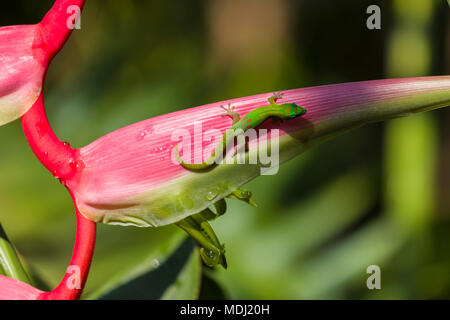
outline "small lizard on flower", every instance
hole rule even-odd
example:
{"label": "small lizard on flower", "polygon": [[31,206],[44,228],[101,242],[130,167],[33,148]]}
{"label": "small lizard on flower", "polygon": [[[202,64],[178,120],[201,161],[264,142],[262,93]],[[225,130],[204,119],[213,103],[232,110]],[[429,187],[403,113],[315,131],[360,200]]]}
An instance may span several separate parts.
{"label": "small lizard on flower", "polygon": [[[230,104],[228,107],[220,106],[227,112],[221,116],[230,116],[233,120],[231,128],[223,135],[215,149],[209,158],[200,164],[190,164],[181,159],[178,150],[178,145],[175,146],[175,155],[179,163],[185,168],[189,170],[203,170],[213,166],[226,150],[227,146],[234,138],[237,130],[245,131],[251,128],[256,128],[269,118],[285,120],[293,119],[301,116],[306,113],[306,109],[293,103],[277,104],[276,101],[282,97],[282,93],[276,93],[268,99],[270,104],[265,106],[259,107],[250,112],[241,119],[238,113],[234,112],[234,108]],[[225,268],[227,268],[224,245],[220,243],[214,231],[208,222],[225,213],[226,209],[226,204],[224,198],[215,203],[216,213],[208,208],[201,212],[188,217],[176,223],[181,228],[194,238],[197,243],[201,246],[200,254],[205,264],[211,267],[220,264]],[[251,198],[251,192],[237,189],[226,197],[237,199],[248,203],[256,208],[256,205]]]}

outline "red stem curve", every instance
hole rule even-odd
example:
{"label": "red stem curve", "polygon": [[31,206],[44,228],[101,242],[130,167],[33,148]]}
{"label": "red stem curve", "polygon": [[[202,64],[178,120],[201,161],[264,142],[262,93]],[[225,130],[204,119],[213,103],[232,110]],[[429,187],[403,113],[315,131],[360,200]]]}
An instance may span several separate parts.
{"label": "red stem curve", "polygon": [[39,24],[41,28],[43,40],[45,44],[45,49],[49,60],[60,51],[73,30],[67,27],[67,20],[70,19],[73,14],[71,10],[68,10],[70,6],[77,6],[81,13],[85,0],[56,0],[52,7]]}
{"label": "red stem curve", "polygon": [[75,244],[70,264],[62,280],[57,287],[50,292],[46,292],[40,295],[38,299],[47,300],[70,300],[79,299],[85,285],[88,275],[95,245],[96,231],[96,223],[86,218],[79,212],[78,208],[76,208],[76,213],[77,227]]}
{"label": "red stem curve", "polygon": [[[33,151],[44,166],[64,184],[65,180],[73,176],[77,170],[77,151],[66,144],[60,141],[54,133],[48,121],[45,111],[43,95],[42,93],[38,99],[32,107],[21,119],[22,124],[25,135]],[[55,289],[50,292],[43,293],[39,298],[42,299],[78,299],[80,296],[87,278],[95,246],[96,227],[96,223],[88,219],[81,215],[74,201],[76,211],[77,223],[77,228],[75,244],[69,268],[61,282]],[[74,276],[79,277],[75,279],[79,285],[73,286]],[[74,266],[79,268],[73,270]]]}
{"label": "red stem curve", "polygon": [[54,176],[63,181],[73,176],[76,171],[76,150],[71,148],[69,144],[61,142],[54,133],[48,121],[45,110],[43,94],[42,92],[38,99],[26,114],[22,116],[21,120],[24,133],[28,143],[39,160]]}

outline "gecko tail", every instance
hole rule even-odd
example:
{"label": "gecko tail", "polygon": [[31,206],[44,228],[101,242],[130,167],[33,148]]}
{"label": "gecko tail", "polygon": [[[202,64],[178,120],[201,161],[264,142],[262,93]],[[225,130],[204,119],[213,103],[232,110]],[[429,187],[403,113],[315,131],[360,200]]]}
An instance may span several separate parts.
{"label": "gecko tail", "polygon": [[178,146],[178,144],[177,144],[174,149],[175,158],[180,165],[185,168],[192,171],[202,170],[206,169],[211,166],[211,165],[206,162],[203,162],[199,164],[193,164],[185,162],[181,157],[179,153]]}

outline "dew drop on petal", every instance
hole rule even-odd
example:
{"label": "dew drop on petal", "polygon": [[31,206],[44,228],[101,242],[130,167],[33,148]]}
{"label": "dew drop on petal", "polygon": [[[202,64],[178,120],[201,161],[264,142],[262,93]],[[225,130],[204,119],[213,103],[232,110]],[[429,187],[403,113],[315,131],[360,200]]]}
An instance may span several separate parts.
{"label": "dew drop on petal", "polygon": [[152,264],[154,268],[158,268],[160,265],[160,263],[158,259],[153,259]]}
{"label": "dew drop on petal", "polygon": [[57,173],[57,170],[53,170],[52,175],[53,173],[54,178],[55,178],[59,180],[60,180],[60,178]]}
{"label": "dew drop on petal", "polygon": [[154,131],[153,126],[148,126],[144,131],[147,133],[145,134],[151,135]]}
{"label": "dew drop on petal", "polygon": [[136,140],[137,141],[142,141],[146,135],[147,134],[145,130],[141,132],[137,135]]}
{"label": "dew drop on petal", "polygon": [[210,191],[206,194],[206,198],[209,202],[210,201],[214,200],[217,196],[217,194],[215,192],[211,191]]}
{"label": "dew drop on petal", "polygon": [[69,165],[72,170],[74,170],[78,168],[79,166],[78,162],[74,159],[70,159],[69,161]]}
{"label": "dew drop on petal", "polygon": [[164,152],[168,150],[168,146],[167,145],[163,145],[161,146],[156,146],[151,149],[150,153],[154,154],[159,153],[160,153]]}
{"label": "dew drop on petal", "polygon": [[160,147],[160,151],[162,152],[167,150],[169,148],[168,145],[164,145]]}

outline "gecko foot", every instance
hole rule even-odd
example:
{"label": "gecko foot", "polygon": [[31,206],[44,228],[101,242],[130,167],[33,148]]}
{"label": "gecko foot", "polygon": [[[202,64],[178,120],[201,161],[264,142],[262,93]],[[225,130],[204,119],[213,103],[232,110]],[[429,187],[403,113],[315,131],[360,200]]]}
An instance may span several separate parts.
{"label": "gecko foot", "polygon": [[239,122],[240,118],[239,114],[236,112],[234,112],[235,107],[230,105],[229,103],[227,107],[223,106],[219,106],[226,111],[226,113],[221,115],[222,117],[227,116],[231,117],[233,121],[233,125],[238,122]]}
{"label": "gecko foot", "polygon": [[235,190],[227,196],[228,198],[240,200],[245,202],[249,204],[254,207],[257,207],[257,205],[252,199],[252,192],[245,190],[237,189]]}
{"label": "gecko foot", "polygon": [[234,112],[235,107],[231,106],[231,104],[227,104],[229,105],[226,107],[222,105],[222,106],[219,107],[223,109],[227,112],[226,113],[221,115],[222,117],[227,116],[232,116],[232,115]]}
{"label": "gecko foot", "polygon": [[281,99],[283,96],[285,94],[280,91],[278,91],[273,93],[275,100]]}
{"label": "gecko foot", "polygon": [[276,92],[274,92],[272,96],[268,98],[268,101],[271,103],[269,104],[275,105],[277,100],[282,98],[284,94],[280,91]]}

